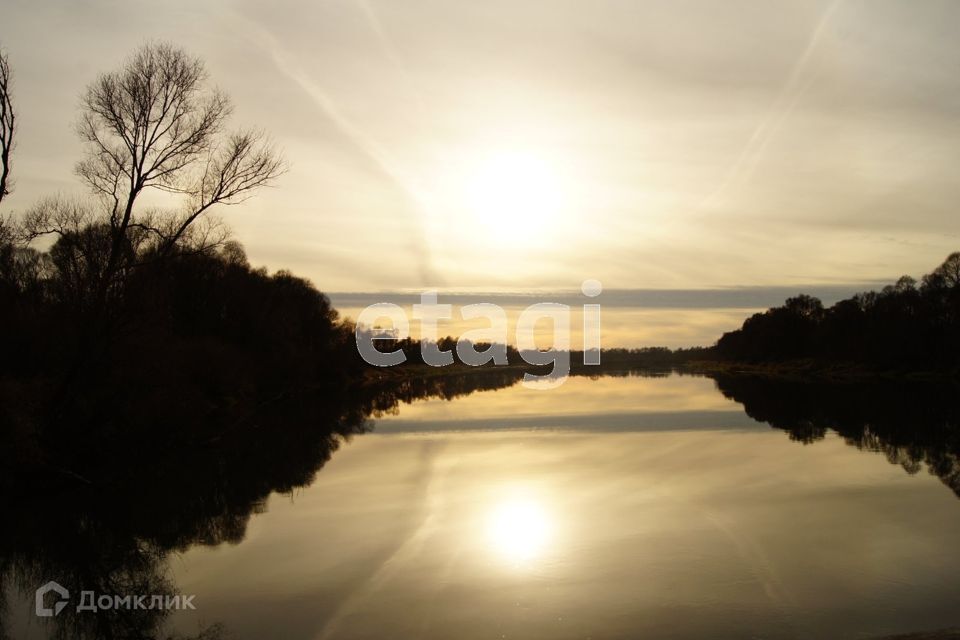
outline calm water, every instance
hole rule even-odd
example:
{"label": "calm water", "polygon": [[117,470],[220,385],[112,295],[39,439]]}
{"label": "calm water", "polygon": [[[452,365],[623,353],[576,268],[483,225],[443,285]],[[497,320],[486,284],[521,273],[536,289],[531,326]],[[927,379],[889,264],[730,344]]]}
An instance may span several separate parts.
{"label": "calm water", "polygon": [[[167,546],[157,570],[170,593],[195,594],[196,611],[174,613],[156,628],[191,635],[214,623],[222,624],[228,638],[250,638],[868,638],[960,626],[960,504],[954,491],[956,455],[942,443],[956,443],[955,435],[928,434],[926,424],[904,425],[907,437],[888,431],[904,420],[891,409],[878,408],[891,421],[853,414],[873,396],[862,390],[840,390],[834,399],[820,389],[721,381],[726,397],[708,377],[574,377],[558,390],[540,391],[518,386],[480,391],[450,400],[436,398],[400,405],[394,414],[377,417],[374,430],[344,442],[312,480],[253,504],[232,534],[198,533]],[[64,628],[33,617],[33,584],[24,584],[44,570],[35,568],[8,578],[7,631],[14,638],[45,638]]]}

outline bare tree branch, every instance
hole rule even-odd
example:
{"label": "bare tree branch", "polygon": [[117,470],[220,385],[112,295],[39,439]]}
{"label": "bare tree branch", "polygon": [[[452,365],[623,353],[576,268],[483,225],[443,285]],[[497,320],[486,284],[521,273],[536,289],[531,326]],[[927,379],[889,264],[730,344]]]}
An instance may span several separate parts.
{"label": "bare tree branch", "polygon": [[38,238],[49,235],[61,237],[72,234],[78,234],[88,227],[97,223],[100,218],[90,204],[80,200],[57,197],[43,199],[23,214],[15,231],[17,239],[20,243],[27,244]]}
{"label": "bare tree branch", "polygon": [[[82,113],[77,123],[77,132],[86,144],[86,157],[76,166],[76,173],[109,205],[112,246],[103,281],[108,282],[117,270],[130,233],[141,232],[163,240],[157,245],[165,255],[190,236],[188,229],[214,205],[239,203],[283,172],[282,160],[260,132],[235,133],[221,143],[218,138],[233,108],[224,93],[207,85],[207,76],[202,61],[167,43],[149,43],[138,50],[116,71],[99,76],[82,95]],[[189,211],[170,224],[157,224],[158,212],[151,213],[152,222],[134,207],[140,195],[147,187],[187,196]]]}
{"label": "bare tree branch", "polygon": [[218,204],[238,204],[248,199],[256,189],[268,185],[285,171],[283,161],[263,132],[257,131],[233,133],[224,147],[207,159],[202,173],[191,192],[192,211],[186,216],[169,240],[165,251],[169,251],[182,237],[189,227],[209,208]]}
{"label": "bare tree branch", "polygon": [[0,202],[10,191],[11,153],[14,145],[15,123],[15,113],[12,101],[12,74],[6,54],[0,51]]}

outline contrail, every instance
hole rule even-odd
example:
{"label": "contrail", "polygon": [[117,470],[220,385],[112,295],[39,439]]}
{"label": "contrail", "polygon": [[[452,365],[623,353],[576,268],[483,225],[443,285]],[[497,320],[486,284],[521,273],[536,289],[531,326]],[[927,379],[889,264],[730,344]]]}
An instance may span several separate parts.
{"label": "contrail", "polygon": [[306,74],[296,62],[286,55],[276,39],[270,32],[235,11],[232,18],[243,23],[256,45],[269,55],[280,72],[300,87],[314,102],[334,126],[351,141],[360,152],[374,163],[377,167],[406,198],[414,220],[415,236],[412,249],[416,256],[421,280],[423,285],[436,285],[442,283],[433,268],[425,233],[420,216],[422,198],[418,191],[410,186],[410,180],[397,168],[397,164],[383,147],[343,114],[336,102],[316,83]]}
{"label": "contrail", "polygon": [[[382,54],[392,65],[403,82],[414,101],[417,113],[421,116],[421,121],[415,122],[414,126],[417,130],[417,137],[422,141],[428,140],[428,136],[424,135],[421,124],[423,115],[427,112],[421,95],[398,51],[393,40],[389,35],[372,4],[367,0],[354,0],[360,11],[364,16],[371,30],[378,40]],[[444,282],[428,262],[420,262],[421,280],[424,284],[440,284]],[[413,246],[412,250],[416,253],[427,250],[425,234],[421,233],[421,241]],[[423,198],[416,198],[419,208],[415,208],[415,214],[421,216]],[[435,150],[431,149],[435,158],[437,157]]]}
{"label": "contrail", "polygon": [[767,115],[754,130],[743,150],[720,186],[701,203],[705,205],[719,198],[731,187],[750,179],[760,161],[772,137],[791,113],[814,81],[815,77],[807,77],[807,68],[811,59],[842,0],[834,0],[823,12],[804,49],[794,64],[791,72]]}
{"label": "contrail", "polygon": [[318,640],[339,636],[341,623],[369,603],[370,599],[409,568],[416,565],[432,537],[436,535],[440,527],[439,513],[442,508],[442,500],[448,475],[457,463],[440,461],[431,450],[435,445],[428,445],[420,459],[425,468],[421,470],[424,477],[423,496],[418,505],[423,514],[418,525],[400,540],[389,556],[382,560],[377,568],[339,604],[315,635]]}
{"label": "contrail", "polygon": [[391,63],[397,72],[403,79],[417,103],[418,108],[423,111],[423,104],[419,93],[416,89],[415,85],[393,42],[374,8],[367,0],[354,0],[356,4],[366,19],[371,29],[377,38],[383,54]]}
{"label": "contrail", "polygon": [[762,546],[758,544],[749,535],[745,535],[731,525],[718,513],[704,507],[701,514],[714,526],[734,545],[736,552],[762,589],[773,607],[787,620],[793,619],[792,612],[796,610],[797,604],[795,599],[778,575],[775,567],[769,560]]}

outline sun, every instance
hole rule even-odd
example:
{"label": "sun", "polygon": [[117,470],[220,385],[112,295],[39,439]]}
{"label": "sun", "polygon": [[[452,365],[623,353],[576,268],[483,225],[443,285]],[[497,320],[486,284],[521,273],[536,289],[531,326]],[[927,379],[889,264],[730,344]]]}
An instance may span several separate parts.
{"label": "sun", "polygon": [[551,164],[536,154],[517,151],[506,151],[487,154],[467,174],[464,197],[476,223],[487,232],[494,234],[505,244],[535,244],[539,240],[549,236],[560,225],[564,201],[562,182]]}

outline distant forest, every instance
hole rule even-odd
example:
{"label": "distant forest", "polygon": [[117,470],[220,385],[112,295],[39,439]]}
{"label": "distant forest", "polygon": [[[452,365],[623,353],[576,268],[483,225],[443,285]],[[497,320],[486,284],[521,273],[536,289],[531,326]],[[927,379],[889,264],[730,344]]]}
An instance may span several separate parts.
{"label": "distant forest", "polygon": [[882,370],[960,372],[960,252],[956,252],[918,282],[910,276],[905,276],[878,292],[861,293],[826,308],[819,299],[806,295],[790,298],[783,305],[752,316],[737,330],[724,334],[718,341],[712,354],[716,359],[749,363],[776,363],[807,359],[828,363],[847,363]]}

